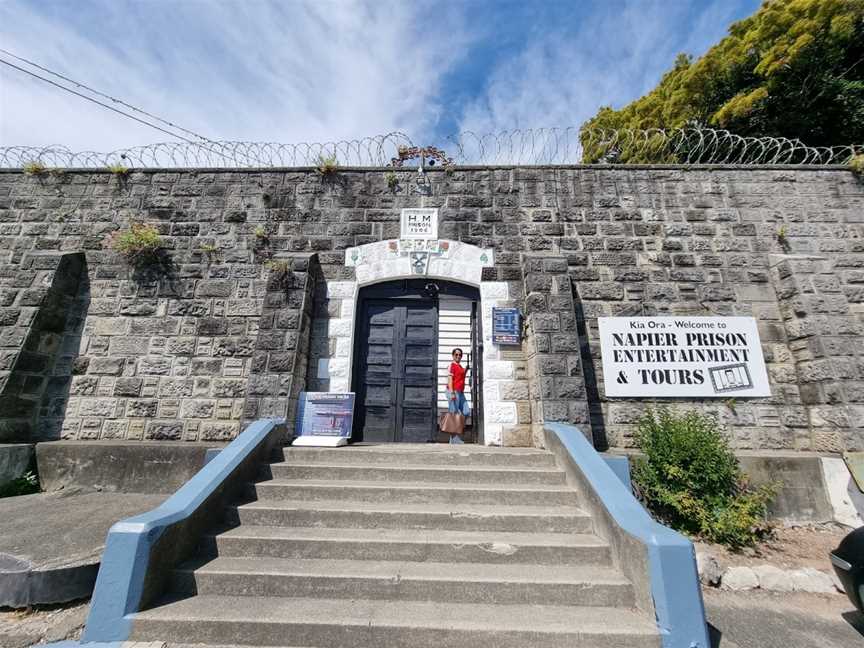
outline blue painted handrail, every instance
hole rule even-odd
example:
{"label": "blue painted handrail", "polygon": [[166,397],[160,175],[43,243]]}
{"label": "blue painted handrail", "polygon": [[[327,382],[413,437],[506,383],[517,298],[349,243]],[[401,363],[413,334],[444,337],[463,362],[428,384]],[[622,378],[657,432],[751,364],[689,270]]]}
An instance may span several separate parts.
{"label": "blue painted handrail", "polygon": [[131,635],[132,623],[130,615],[140,610],[150,593],[153,579],[163,578],[174,567],[173,560],[184,557],[176,545],[194,546],[198,541],[201,527],[212,523],[212,518],[221,514],[223,503],[218,500],[227,489],[238,486],[230,478],[239,472],[256,470],[258,461],[268,458],[260,454],[271,449],[277,421],[259,420],[248,427],[175,493],[156,509],[118,522],[109,530],[82,642],[106,642],[125,641]]}
{"label": "blue painted handrail", "polygon": [[576,426],[559,423],[546,423],[545,428],[556,435],[610,516],[621,529],[644,545],[647,551],[651,589],[657,624],[664,648],[709,648],[710,644],[693,545],[686,537],[658,523],[649,515],[630,491],[596,451]]}

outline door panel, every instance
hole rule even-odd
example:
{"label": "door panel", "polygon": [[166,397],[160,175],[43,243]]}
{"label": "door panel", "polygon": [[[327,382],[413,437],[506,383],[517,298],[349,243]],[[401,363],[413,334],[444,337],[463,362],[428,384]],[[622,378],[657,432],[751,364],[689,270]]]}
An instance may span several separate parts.
{"label": "door panel", "polygon": [[357,417],[363,441],[382,442],[391,441],[424,442],[431,439],[437,427],[435,403],[437,336],[437,310],[433,302],[414,300],[375,301],[364,302],[361,331],[366,343],[359,341],[358,349],[361,359],[357,378],[358,404],[362,408]]}
{"label": "door panel", "polygon": [[357,420],[363,424],[363,438],[368,441],[388,441],[396,422],[396,392],[392,377],[392,368],[396,362],[395,353],[398,314],[395,305],[377,302],[365,304],[362,332],[363,337],[368,343],[358,345],[358,351],[361,355],[361,377],[356,402],[362,410]]}

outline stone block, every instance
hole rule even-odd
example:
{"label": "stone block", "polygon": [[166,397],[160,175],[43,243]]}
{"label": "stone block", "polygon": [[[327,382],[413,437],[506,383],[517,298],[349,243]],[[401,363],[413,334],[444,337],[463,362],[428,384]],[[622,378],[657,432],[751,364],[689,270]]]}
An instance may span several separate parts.
{"label": "stone block", "polygon": [[735,591],[749,590],[758,588],[759,584],[759,580],[755,572],[749,567],[730,567],[724,572],[721,583],[722,588]]}
{"label": "stone block", "polygon": [[490,402],[486,407],[486,411],[488,419],[491,423],[510,424],[517,424],[517,418],[516,404],[511,402]]}
{"label": "stone block", "polygon": [[70,395],[77,396],[91,396],[96,394],[99,380],[94,376],[73,376],[70,388]]}
{"label": "stone block", "polygon": [[154,376],[170,375],[172,364],[172,358],[168,357],[154,356],[139,358],[137,365],[137,371],[138,375],[156,375]]}
{"label": "stone block", "polygon": [[501,445],[508,447],[533,447],[533,440],[532,429],[530,425],[501,425]]}
{"label": "stone block", "polygon": [[190,373],[194,375],[218,376],[221,375],[223,360],[220,358],[192,358],[190,366]]}
{"label": "stone block", "polygon": [[711,554],[704,552],[696,552],[697,569],[701,582],[706,585],[717,586],[720,584],[723,572],[719,561]]}
{"label": "stone block", "polygon": [[235,282],[231,280],[203,280],[198,282],[195,291],[195,297],[208,297],[227,298],[232,296],[235,286]]}
{"label": "stone block", "polygon": [[145,438],[155,440],[181,440],[183,431],[183,422],[175,420],[155,420],[147,422],[145,429]]}
{"label": "stone block", "polygon": [[196,418],[201,419],[211,418],[214,414],[215,408],[215,401],[211,400],[197,399],[183,400],[180,406],[180,416],[184,419]]}
{"label": "stone block", "polygon": [[805,568],[790,572],[790,578],[793,590],[798,591],[812,593],[833,593],[836,589],[832,575],[813,568]]}
{"label": "stone block", "polygon": [[163,378],[160,382],[158,390],[159,397],[188,397],[192,395],[194,386],[194,380],[190,378]]}
{"label": "stone block", "polygon": [[123,336],[125,337],[113,337],[109,339],[108,351],[111,356],[134,356],[147,355],[150,341],[150,337]]}
{"label": "stone block", "polygon": [[200,432],[200,439],[203,441],[229,441],[236,437],[239,433],[239,423],[224,423],[206,422],[202,424]]}
{"label": "stone block", "polygon": [[143,384],[143,379],[139,378],[126,378],[120,377],[114,383],[113,394],[117,396],[129,396],[136,397],[140,395]]}
{"label": "stone block", "polygon": [[762,565],[752,568],[759,580],[759,585],[761,589],[782,592],[789,592],[793,591],[793,580],[790,572],[782,570],[772,565]]}
{"label": "stone block", "polygon": [[126,409],[126,415],[129,417],[151,418],[156,416],[158,407],[158,401],[153,399],[132,399],[127,402]]}
{"label": "stone block", "polygon": [[113,418],[119,415],[121,409],[120,400],[112,398],[86,398],[81,400],[78,411],[80,416],[85,417],[90,417]]}
{"label": "stone block", "polygon": [[[505,381],[498,384],[496,388],[497,389],[496,396],[493,400],[496,400],[509,401],[528,400],[529,396],[529,387],[527,381]],[[489,398],[489,397],[484,390],[484,397]]]}
{"label": "stone block", "polygon": [[484,364],[484,378],[490,380],[508,380],[514,378],[514,365],[512,361],[486,361]]}
{"label": "stone block", "polygon": [[535,332],[549,332],[558,331],[560,328],[560,322],[558,314],[540,313],[535,313],[528,316],[529,324]]}

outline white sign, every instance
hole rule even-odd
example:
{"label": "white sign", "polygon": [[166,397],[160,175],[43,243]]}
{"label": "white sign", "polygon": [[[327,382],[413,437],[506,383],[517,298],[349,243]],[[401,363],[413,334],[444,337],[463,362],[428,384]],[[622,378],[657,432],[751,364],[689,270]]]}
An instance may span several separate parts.
{"label": "white sign", "polygon": [[400,239],[438,239],[438,208],[410,208],[401,210],[401,228]]}
{"label": "white sign", "polygon": [[756,322],[753,317],[602,317],[598,319],[606,397],[757,397],[770,396],[770,390]]}

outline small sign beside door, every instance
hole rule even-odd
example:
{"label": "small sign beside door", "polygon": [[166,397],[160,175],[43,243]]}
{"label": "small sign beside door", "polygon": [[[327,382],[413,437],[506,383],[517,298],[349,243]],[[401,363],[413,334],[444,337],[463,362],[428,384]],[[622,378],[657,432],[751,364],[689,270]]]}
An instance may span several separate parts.
{"label": "small sign beside door", "polygon": [[401,210],[401,220],[400,239],[438,239],[438,208],[407,208]]}
{"label": "small sign beside door", "polygon": [[301,392],[299,397],[296,430],[296,436],[314,436],[350,438],[353,423],[354,393]]}
{"label": "small sign beside door", "polygon": [[493,343],[509,345],[517,345],[521,344],[521,314],[517,308],[492,308],[492,339]]}

